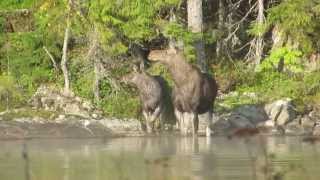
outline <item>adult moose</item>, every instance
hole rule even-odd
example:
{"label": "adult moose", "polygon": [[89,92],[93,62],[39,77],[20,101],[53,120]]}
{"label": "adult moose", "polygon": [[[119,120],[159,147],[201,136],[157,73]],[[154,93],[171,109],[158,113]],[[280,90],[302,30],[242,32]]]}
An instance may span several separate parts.
{"label": "adult moose", "polygon": [[207,122],[206,135],[209,136],[211,135],[210,125],[211,123],[213,106],[215,99],[217,95],[217,84],[215,80],[209,75],[200,71],[197,67],[193,66],[187,62],[185,57],[182,52],[175,49],[171,49],[167,50],[152,50],[149,55],[148,59],[155,62],[157,61],[161,63],[167,67],[172,77],[174,82],[173,95],[173,103],[175,110],[176,117],[178,121],[181,133],[185,135],[191,133],[195,136],[197,134],[199,121],[198,115],[201,114],[208,113],[209,115]]}
{"label": "adult moose", "polygon": [[155,131],[158,125],[162,125],[164,120],[163,118],[167,116],[164,113],[168,112],[164,106],[165,104],[166,88],[165,80],[159,76],[152,76],[147,73],[143,70],[140,69],[136,66],[133,67],[134,71],[122,77],[121,81],[128,84],[134,85],[138,90],[142,107],[142,112],[146,122],[147,133],[151,133]]}

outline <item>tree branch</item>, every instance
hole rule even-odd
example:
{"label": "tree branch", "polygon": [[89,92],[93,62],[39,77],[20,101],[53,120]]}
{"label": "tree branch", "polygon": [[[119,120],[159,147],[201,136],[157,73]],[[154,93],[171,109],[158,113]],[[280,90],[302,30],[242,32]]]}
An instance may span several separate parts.
{"label": "tree branch", "polygon": [[56,72],[60,71],[59,70],[59,69],[55,60],[53,56],[44,45],[43,48],[45,52],[46,52],[50,59],[53,65]]}

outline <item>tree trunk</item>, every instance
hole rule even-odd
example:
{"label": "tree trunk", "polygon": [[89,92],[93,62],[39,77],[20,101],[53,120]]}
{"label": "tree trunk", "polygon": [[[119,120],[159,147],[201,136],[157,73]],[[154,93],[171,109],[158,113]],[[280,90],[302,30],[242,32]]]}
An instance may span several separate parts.
{"label": "tree trunk", "polygon": [[[222,34],[224,30],[224,23],[225,11],[225,7],[224,0],[219,0],[218,17],[218,27],[219,33],[221,33]],[[217,58],[220,58],[222,55],[224,50],[223,49],[224,45],[224,41],[221,37],[217,42],[216,49],[216,54]]]}
{"label": "tree trunk", "polygon": [[7,90],[6,95],[6,110],[8,113],[10,108],[8,107],[10,107],[9,102],[10,102],[9,99],[9,90]]}
{"label": "tree trunk", "polygon": [[[183,47],[184,45],[182,40],[180,39],[176,39],[172,37],[170,38],[169,39],[169,47],[170,49],[174,48],[183,49]],[[174,9],[171,9],[170,13],[170,17],[169,19],[170,23],[176,23],[177,21],[177,19]]]}
{"label": "tree trunk", "polygon": [[272,50],[278,49],[279,48],[283,46],[286,41],[286,36],[284,32],[280,29],[279,25],[275,25],[272,30],[272,39],[273,43],[272,46]]}
{"label": "tree trunk", "polygon": [[93,91],[94,97],[94,101],[95,103],[99,103],[100,101],[100,82],[102,78],[102,65],[100,59],[103,56],[100,56],[100,50],[98,38],[99,38],[99,33],[96,27],[95,26],[93,32],[91,32],[91,43],[90,48],[87,55],[87,59],[90,61],[93,61],[94,69],[94,81],[92,89]]}
{"label": "tree trunk", "polygon": [[[257,67],[260,63],[262,58],[264,45],[263,38],[263,33],[260,33],[258,37],[256,38],[255,45],[255,58],[254,56],[255,63],[255,67]],[[257,22],[258,26],[262,26],[263,25],[265,21],[264,10],[264,0],[258,0],[258,5],[257,3],[258,9]]]}
{"label": "tree trunk", "polygon": [[59,71],[58,65],[57,64],[53,56],[45,46],[43,46],[44,51],[46,52],[50,59],[53,65],[55,72],[58,73]]}
{"label": "tree trunk", "polygon": [[[177,45],[176,41],[177,40],[171,37],[169,40],[169,48],[171,49],[176,48],[176,43]],[[170,12],[170,18],[169,19],[170,23],[172,23],[176,22],[176,17],[173,11],[173,8]]]}
{"label": "tree trunk", "polygon": [[70,32],[70,24],[68,21],[67,25],[68,24],[65,30],[65,33],[63,47],[63,51],[61,63],[61,69],[63,73],[64,79],[64,92],[66,95],[70,95],[71,93],[70,87],[69,72],[67,66],[67,58],[68,44]]}
{"label": "tree trunk", "polygon": [[101,72],[101,66],[100,61],[96,58],[95,57],[94,64],[94,76],[95,74],[94,81],[93,89],[94,95],[94,99],[95,103],[99,103],[100,101],[100,88]]}
{"label": "tree trunk", "polygon": [[71,12],[70,12],[73,5],[73,0],[69,0],[68,7],[69,5],[68,9],[67,22],[67,26],[65,30],[64,41],[63,45],[63,49],[61,63],[61,69],[63,73],[64,79],[64,94],[69,95],[73,94],[72,93],[70,88],[70,84],[69,73],[67,66],[67,57],[68,45],[70,33],[70,28],[71,24],[70,15]]}
{"label": "tree trunk", "polygon": [[[188,26],[190,30],[194,33],[202,33],[203,31],[203,17],[202,4],[202,0],[189,0],[187,1],[188,11]],[[207,67],[205,50],[205,46],[202,38],[199,41],[195,42],[195,46],[196,52],[197,62],[201,70],[201,71],[205,72],[207,71]]]}

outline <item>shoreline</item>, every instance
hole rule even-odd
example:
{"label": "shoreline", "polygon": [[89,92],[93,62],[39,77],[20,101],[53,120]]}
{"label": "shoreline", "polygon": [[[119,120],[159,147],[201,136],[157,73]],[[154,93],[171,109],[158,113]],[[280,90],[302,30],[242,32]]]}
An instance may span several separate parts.
{"label": "shoreline", "polygon": [[[161,133],[152,134],[148,134],[143,131],[143,123],[137,119],[108,118],[94,113],[86,112],[86,116],[74,113],[70,114],[53,111],[46,111],[42,109],[33,109],[23,108],[0,113],[0,140],[5,139],[51,138],[103,138],[126,137],[137,137],[160,136],[162,133],[167,134],[180,135],[172,121],[165,123]],[[301,136],[320,136],[320,112],[318,108],[314,108],[310,111],[303,114],[297,112],[292,102],[289,98],[285,98],[263,105],[252,104],[240,106],[228,112],[216,113],[211,121],[210,127],[214,136],[245,137],[260,134],[270,135]],[[199,116],[199,136],[205,135],[207,123],[206,116]]]}

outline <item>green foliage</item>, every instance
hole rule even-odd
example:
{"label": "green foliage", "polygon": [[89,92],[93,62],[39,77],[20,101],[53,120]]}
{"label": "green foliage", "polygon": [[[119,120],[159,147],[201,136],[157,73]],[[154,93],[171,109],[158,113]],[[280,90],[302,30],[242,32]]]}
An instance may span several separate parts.
{"label": "green foliage", "polygon": [[72,86],[75,93],[81,97],[84,97],[88,99],[93,99],[93,91],[92,93],[93,81],[94,77],[93,76],[93,72],[91,72],[80,75],[74,77],[77,78],[72,81],[73,82]]}
{"label": "green foliage", "polygon": [[312,14],[314,9],[312,8],[316,5],[316,1],[304,0],[286,0],[288,1],[283,1],[280,5],[276,6],[269,10],[268,18],[270,22],[274,23],[275,22],[280,22],[283,28],[287,30],[293,29],[296,30],[299,28],[307,28],[307,30],[311,31],[315,24],[311,21],[313,21],[314,15]]}
{"label": "green foliage", "polygon": [[231,66],[229,65],[219,66],[214,68],[220,88],[224,87],[225,82],[235,82],[233,92],[222,98],[217,100],[216,109],[218,111],[228,110],[244,104],[261,104],[266,103],[283,98],[290,98],[303,107],[306,104],[315,103],[319,103],[320,91],[320,86],[319,82],[320,76],[320,72],[304,73],[298,75],[294,75],[285,73],[280,73],[276,71],[266,71],[254,72],[243,63],[237,63]]}
{"label": "green foliage", "polygon": [[242,85],[243,86],[238,89],[242,92],[256,92],[261,101],[267,102],[270,101],[286,97],[292,98],[293,99],[300,98],[301,86],[302,82],[298,79],[293,78],[289,75],[276,72],[261,72],[254,75],[254,83],[250,86],[246,86],[246,84],[242,84]]}
{"label": "green foliage", "polygon": [[[4,110],[8,104],[9,107],[7,108],[10,108],[20,103],[23,99],[23,97],[21,93],[16,85],[16,81],[15,80],[12,76],[8,75],[0,75],[0,102],[3,102],[1,103],[0,104],[0,111]],[[9,100],[8,102],[6,101]]]}
{"label": "green foliage", "polygon": [[41,0],[2,0],[4,1],[0,1],[0,10],[10,10],[21,9],[30,8],[36,5],[37,2]]}
{"label": "green foliage", "polygon": [[170,22],[172,23],[163,23],[160,25],[165,27],[163,32],[165,36],[171,39],[177,40],[179,41],[183,41],[184,45],[184,52],[188,60],[192,61],[193,62],[196,58],[195,54],[194,43],[200,40],[204,40],[205,43],[210,44],[215,42],[217,38],[211,34],[207,33],[194,33],[188,30],[189,29],[181,24],[174,22]]}
{"label": "green foliage", "polygon": [[288,47],[283,47],[276,49],[272,50],[269,56],[260,64],[259,69],[260,70],[265,71],[272,70],[276,70],[281,59],[283,59],[284,64],[284,68],[289,70],[289,71],[297,73],[298,72],[302,72],[303,70],[303,66],[301,60],[302,52],[298,50],[294,50]]}
{"label": "green foliage", "polygon": [[164,35],[172,39],[179,40],[183,41],[185,46],[184,47],[185,54],[188,60],[193,61],[196,59],[194,45],[193,47],[193,43],[197,40],[201,38],[201,34],[199,34],[193,33],[187,30],[187,28],[180,24],[176,23],[168,23],[165,27],[164,31]]}
{"label": "green foliage", "polygon": [[268,30],[270,28],[270,24],[269,23],[265,23],[261,24],[256,22],[252,22],[254,23],[251,23],[248,31],[249,34],[254,36],[259,37],[263,36],[263,34],[265,34]]}
{"label": "green foliage", "polygon": [[3,120],[8,121],[19,118],[28,118],[39,117],[44,119],[45,120],[49,120],[53,119],[57,117],[57,114],[54,112],[42,110],[37,110],[29,108],[23,108],[25,109],[21,109],[13,111],[9,111],[0,116]]}
{"label": "green foliage", "polygon": [[[132,43],[147,45],[151,40],[159,38],[160,33],[169,38],[184,42],[185,53],[190,61],[195,59],[194,43],[199,40],[204,40],[211,47],[208,57],[213,56],[214,43],[221,35],[213,30],[210,23],[205,25],[209,33],[191,33],[186,26],[185,17],[184,0],[103,0],[77,1],[75,7],[69,8],[67,0],[1,0],[0,5],[0,12],[4,12],[12,17],[14,23],[23,24],[24,18],[14,10],[27,8],[31,10],[30,27],[30,32],[16,32],[3,34],[7,19],[4,15],[0,17],[0,110],[4,110],[4,98],[10,97],[10,107],[14,107],[26,101],[40,84],[44,83],[63,84],[63,78],[60,72],[54,72],[51,60],[43,49],[43,45],[49,50],[58,65],[61,59],[65,28],[70,23],[71,32],[68,53],[68,67],[70,71],[71,86],[76,95],[92,100],[93,96],[92,90],[94,81],[93,62],[87,56],[92,43],[91,35],[96,31],[98,35],[98,44],[102,50],[101,55],[113,62],[107,62],[109,77],[102,80],[100,85],[102,100],[98,104],[108,116],[125,117],[134,117],[139,109],[139,101],[135,91],[112,83],[128,71],[126,62],[118,60],[127,56],[128,46]],[[272,26],[277,25],[284,31],[284,38],[290,37],[292,42],[283,47],[273,50],[260,66],[261,71],[256,73],[243,64],[235,63],[224,68],[214,70],[216,75],[236,82],[235,87],[238,94],[228,97],[219,103],[225,104],[229,107],[234,107],[241,104],[259,103],[283,97],[289,97],[303,101],[319,97],[319,74],[315,73],[304,75],[300,78],[278,73],[274,71],[280,60],[284,60],[285,68],[293,72],[299,72],[303,70],[300,61],[307,56],[309,52],[313,52],[320,48],[320,15],[320,6],[319,1],[303,0],[285,0],[267,10],[267,22],[262,25],[248,22],[243,24],[251,24],[248,31],[246,25],[240,27],[239,31],[248,32],[251,36],[260,36],[266,33]],[[160,65],[153,65],[148,72],[162,76],[169,81],[169,85],[173,84],[167,69]],[[168,22],[169,12],[173,9],[179,17],[176,23]],[[249,92],[256,93],[256,98],[245,95]],[[296,49],[290,48],[296,44],[300,44]],[[255,21],[248,17],[248,21]],[[246,38],[239,38],[245,42]],[[271,44],[266,44],[267,49]],[[205,17],[212,15],[207,13]]]}
{"label": "green foliage", "polygon": [[9,92],[16,92],[15,83],[15,82],[12,76],[5,75],[1,75],[3,76],[0,76],[0,95],[1,97],[5,95]]}
{"label": "green foliage", "polygon": [[278,24],[282,30],[283,29],[285,33],[289,35],[293,40],[298,42],[302,50],[307,53],[319,47],[316,39],[320,38],[319,37],[320,7],[319,9],[320,3],[319,1],[303,0],[287,0],[280,3],[280,4],[268,10],[268,15],[267,19],[269,23],[274,25]]}
{"label": "green foliage", "polygon": [[[174,6],[181,2],[178,0],[164,0],[166,1],[158,0],[123,0],[121,1],[108,0],[104,1],[96,1],[92,2],[89,8],[89,17],[93,19],[94,23],[99,29],[102,38],[101,44],[103,44],[105,50],[108,50],[111,46],[110,54],[115,55],[122,54],[126,52],[128,42],[135,42],[142,43],[146,41],[150,40],[154,38],[158,35],[155,28],[155,23],[157,18],[157,13],[162,9],[166,9],[172,6]],[[127,39],[124,41],[122,40]]]}
{"label": "green foliage", "polygon": [[[5,28],[5,18],[0,16],[0,34],[3,33]],[[1,44],[1,40],[0,42]],[[0,36],[1,36],[2,35],[0,35]]]}
{"label": "green foliage", "polygon": [[320,72],[315,72],[311,73],[308,73],[304,76],[303,81],[306,84],[303,89],[303,92],[305,96],[313,96],[318,94],[319,96],[320,94],[320,82],[319,84],[320,76]]}
{"label": "green foliage", "polygon": [[14,77],[18,79],[19,84],[22,88],[27,89],[30,94],[37,86],[39,84],[51,81],[53,77],[50,67],[51,62],[45,55],[43,49],[42,51],[41,42],[39,36],[35,33],[21,33],[17,34],[13,34],[9,36],[8,43],[10,47],[7,51],[3,52],[9,60],[9,64],[10,72]]}
{"label": "green foliage", "polygon": [[128,93],[127,91],[121,91],[118,93],[112,94],[107,97],[102,101],[101,106],[101,107],[105,113],[105,115],[112,117],[125,118],[135,118],[139,114],[140,106],[139,101],[137,97],[133,97],[132,93]]}

